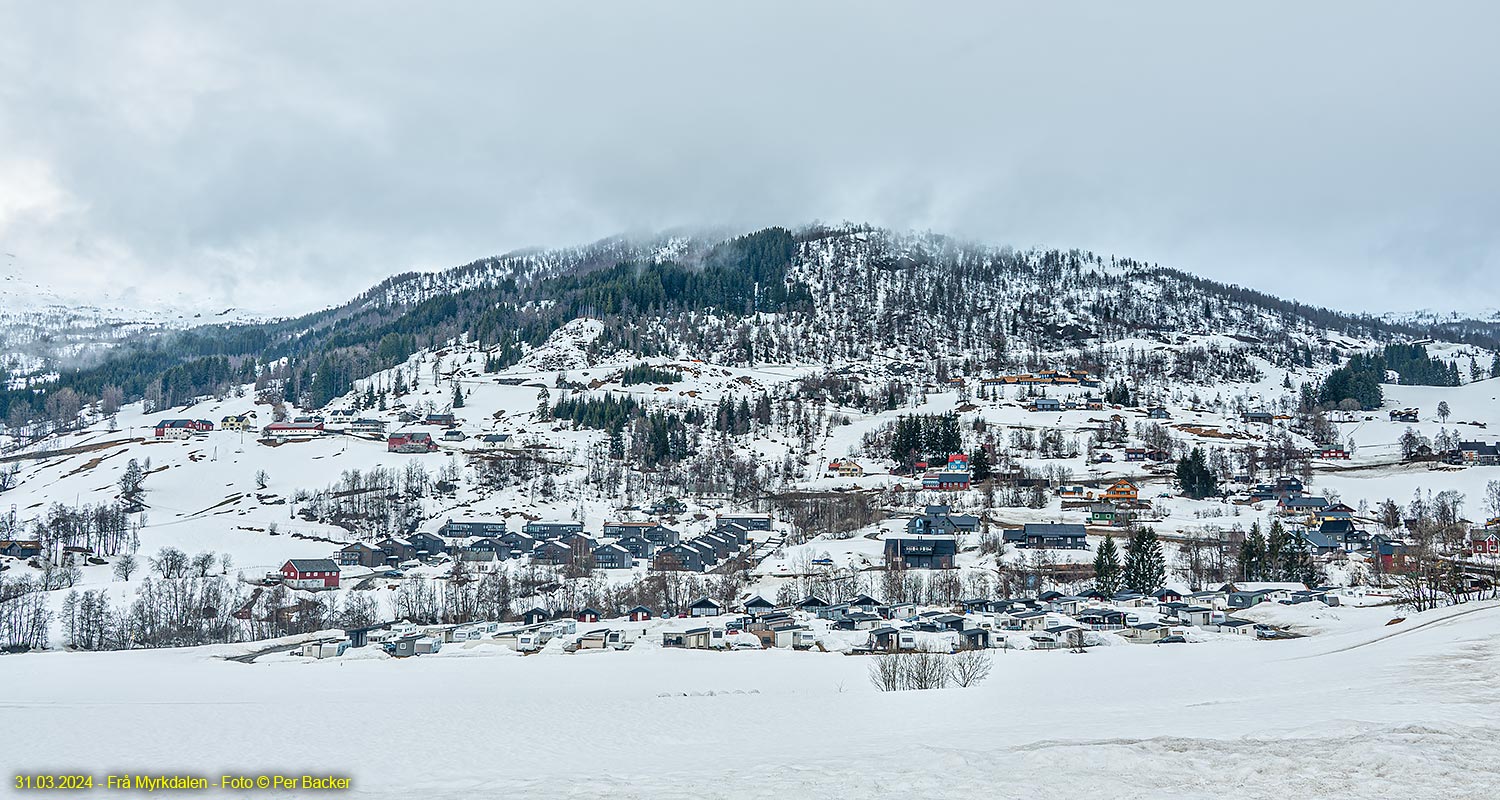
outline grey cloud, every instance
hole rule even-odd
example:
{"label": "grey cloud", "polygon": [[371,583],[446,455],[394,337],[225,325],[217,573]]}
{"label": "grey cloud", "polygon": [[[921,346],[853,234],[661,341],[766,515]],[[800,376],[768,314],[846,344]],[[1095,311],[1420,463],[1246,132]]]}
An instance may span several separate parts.
{"label": "grey cloud", "polygon": [[836,3],[509,5],[283,4],[11,4],[0,15],[0,239],[36,277],[87,288],[118,282],[151,299],[191,286],[212,302],[294,312],[338,301],[397,270],[446,267],[520,246],[573,244],[627,230],[851,219],[941,231],[1002,245],[1082,247],[1141,258],[1347,310],[1500,306],[1493,276],[1500,273],[1494,100],[1500,64],[1489,39],[1500,14],[1492,4],[1268,3],[1238,10],[1187,3],[1101,5]]}

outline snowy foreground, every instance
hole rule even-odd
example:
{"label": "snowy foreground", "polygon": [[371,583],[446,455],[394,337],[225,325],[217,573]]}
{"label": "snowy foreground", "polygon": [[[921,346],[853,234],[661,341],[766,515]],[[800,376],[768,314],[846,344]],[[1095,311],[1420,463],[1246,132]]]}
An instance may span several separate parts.
{"label": "snowy foreground", "polygon": [[5,763],[11,771],[86,770],[95,774],[283,774],[347,775],[361,797],[862,798],[866,797],[1183,798],[1493,798],[1500,771],[1493,749],[1500,738],[1500,603],[1483,603],[1428,612],[1387,627],[1390,608],[1330,609],[1330,632],[1292,641],[1094,648],[1085,654],[996,652],[993,677],[977,688],[880,694],[865,679],[870,658],[778,650],[715,653],[637,648],[631,651],[521,656],[497,647],[446,648],[441,655],[396,661],[378,655],[316,661],[268,656],[249,665],[221,660],[232,648],[96,653],[42,653],[0,657]]}

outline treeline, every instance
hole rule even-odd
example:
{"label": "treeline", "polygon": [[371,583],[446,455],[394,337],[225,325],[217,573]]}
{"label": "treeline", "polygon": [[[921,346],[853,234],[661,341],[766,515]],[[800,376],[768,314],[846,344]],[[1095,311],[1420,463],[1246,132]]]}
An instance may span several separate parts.
{"label": "treeline", "polygon": [[[577,395],[560,400],[550,409],[554,418],[572,421],[576,426],[603,430],[610,434],[609,457],[616,460],[628,458],[646,469],[679,462],[691,453],[695,438],[690,428],[704,422],[702,409],[690,408],[680,414],[673,411],[647,411],[636,399],[606,393],[602,398]],[[629,433],[628,450],[625,434]]]}
{"label": "treeline", "polygon": [[1400,375],[1402,383],[1408,385],[1439,386],[1460,386],[1460,376],[1456,364],[1448,362],[1429,356],[1425,346],[1421,344],[1392,344],[1386,346],[1383,353],[1385,369],[1392,370]]}
{"label": "treeline", "polygon": [[917,461],[945,464],[949,455],[962,452],[962,439],[957,414],[922,414],[918,415],[903,415],[884,432],[889,435],[888,450],[890,456],[902,469],[910,470]]}
{"label": "treeline", "polygon": [[1348,400],[1356,401],[1363,409],[1378,408],[1384,399],[1380,384],[1385,383],[1387,371],[1395,371],[1400,377],[1400,382],[1407,385],[1454,386],[1461,384],[1457,365],[1430,356],[1423,344],[1389,344],[1380,353],[1361,353],[1351,356],[1346,364],[1333,371],[1316,389],[1316,402],[1325,407],[1336,407]]}
{"label": "treeline", "polygon": [[753,410],[748,399],[742,397],[737,400],[726,395],[721,398],[716,407],[713,419],[713,429],[719,432],[737,435],[743,435],[750,432],[752,423],[763,426],[770,424],[772,417],[771,401],[768,395],[762,391],[757,397]]}
{"label": "treeline", "polygon": [[1259,522],[1253,523],[1237,553],[1237,570],[1241,579],[1247,581],[1296,581],[1310,586],[1319,585],[1321,577],[1305,546],[1277,520],[1273,520],[1267,532],[1262,532]]}
{"label": "treeline", "polygon": [[69,563],[74,553],[106,556],[134,552],[138,538],[138,525],[132,525],[128,516],[133,510],[117,502],[106,502],[94,505],[70,506],[54,503],[32,524],[31,537],[40,541],[44,555],[49,561],[60,564]]}
{"label": "treeline", "polygon": [[631,396],[606,393],[601,398],[578,394],[562,398],[551,408],[553,418],[572,421],[576,426],[613,432],[621,430],[628,422],[644,413],[642,405]]}
{"label": "treeline", "polygon": [[655,384],[679,383],[682,379],[681,373],[675,370],[659,368],[646,363],[640,363],[626,367],[623,371],[621,377],[622,385],[627,386],[646,383]]}

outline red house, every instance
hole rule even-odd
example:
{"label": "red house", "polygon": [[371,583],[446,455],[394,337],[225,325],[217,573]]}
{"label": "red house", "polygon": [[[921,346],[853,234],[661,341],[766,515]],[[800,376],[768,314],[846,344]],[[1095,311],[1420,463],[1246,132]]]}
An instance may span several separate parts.
{"label": "red house", "polygon": [[1500,554],[1500,531],[1492,530],[1476,530],[1471,531],[1470,540],[1470,553],[1474,555],[1487,555]]}
{"label": "red house", "polygon": [[628,611],[628,620],[634,622],[640,622],[652,619],[652,613],[650,609],[644,606],[638,606]]}
{"label": "red house", "polygon": [[407,453],[421,453],[432,452],[438,449],[437,445],[429,433],[421,432],[406,432],[390,434],[387,440],[388,452]]}
{"label": "red house", "polygon": [[174,419],[172,420],[163,420],[157,423],[154,428],[155,439],[171,439],[188,438],[198,430],[194,421],[185,419]]}
{"label": "red house", "polygon": [[585,608],[577,614],[576,622],[591,623],[598,622],[600,617],[599,612],[591,608]]}
{"label": "red house", "polygon": [[300,589],[330,589],[339,587],[340,572],[337,563],[331,559],[291,559],[286,562],[280,570],[284,586]]}

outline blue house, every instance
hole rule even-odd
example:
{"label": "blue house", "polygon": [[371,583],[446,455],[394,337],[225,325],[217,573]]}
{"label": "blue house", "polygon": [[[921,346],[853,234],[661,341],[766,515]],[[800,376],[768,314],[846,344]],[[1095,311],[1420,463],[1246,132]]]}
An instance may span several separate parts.
{"label": "blue house", "polygon": [[1003,532],[1003,541],[1020,548],[1075,549],[1087,549],[1085,525],[1072,523],[1027,523],[1020,529],[1008,529]]}
{"label": "blue house", "polygon": [[447,544],[442,538],[428,533],[420,532],[406,538],[413,548],[415,558],[428,558],[447,551]]}
{"label": "blue house", "polygon": [[925,507],[923,514],[908,520],[906,528],[907,534],[915,536],[934,535],[946,535],[951,536],[963,533],[973,533],[978,529],[979,520],[976,516],[954,514],[950,513],[950,507],[946,505],[930,505]]}
{"label": "blue house", "polygon": [[595,566],[600,569],[630,569],[633,565],[633,556],[627,549],[617,544],[604,544],[593,549],[592,554]]}
{"label": "blue house", "polygon": [[721,514],[716,516],[715,528],[722,528],[729,525],[738,525],[750,531],[766,531],[771,529],[773,520],[770,514],[754,513],[742,513],[738,514]]}
{"label": "blue house", "polygon": [[439,530],[439,534],[446,537],[497,536],[504,535],[507,531],[506,522],[502,519],[472,519],[454,520],[450,518]]}
{"label": "blue house", "polygon": [[953,536],[933,535],[931,536],[908,536],[887,538],[884,543],[884,555],[886,566],[893,569],[953,569],[958,546]]}
{"label": "blue house", "polygon": [[640,536],[632,535],[617,540],[615,544],[629,551],[633,558],[648,559],[653,558],[656,548],[654,543]]}
{"label": "blue house", "polygon": [[704,555],[698,548],[680,544],[674,544],[657,550],[653,560],[653,569],[660,571],[680,571],[703,572],[707,566]]}
{"label": "blue house", "polygon": [[583,523],[575,521],[530,521],[525,524],[522,529],[525,534],[537,540],[560,538],[569,534],[583,532]]}
{"label": "blue house", "polygon": [[634,535],[643,537],[660,547],[678,544],[681,540],[679,533],[656,522],[651,521],[635,522],[606,521],[603,527],[603,535],[607,537],[623,538]]}

